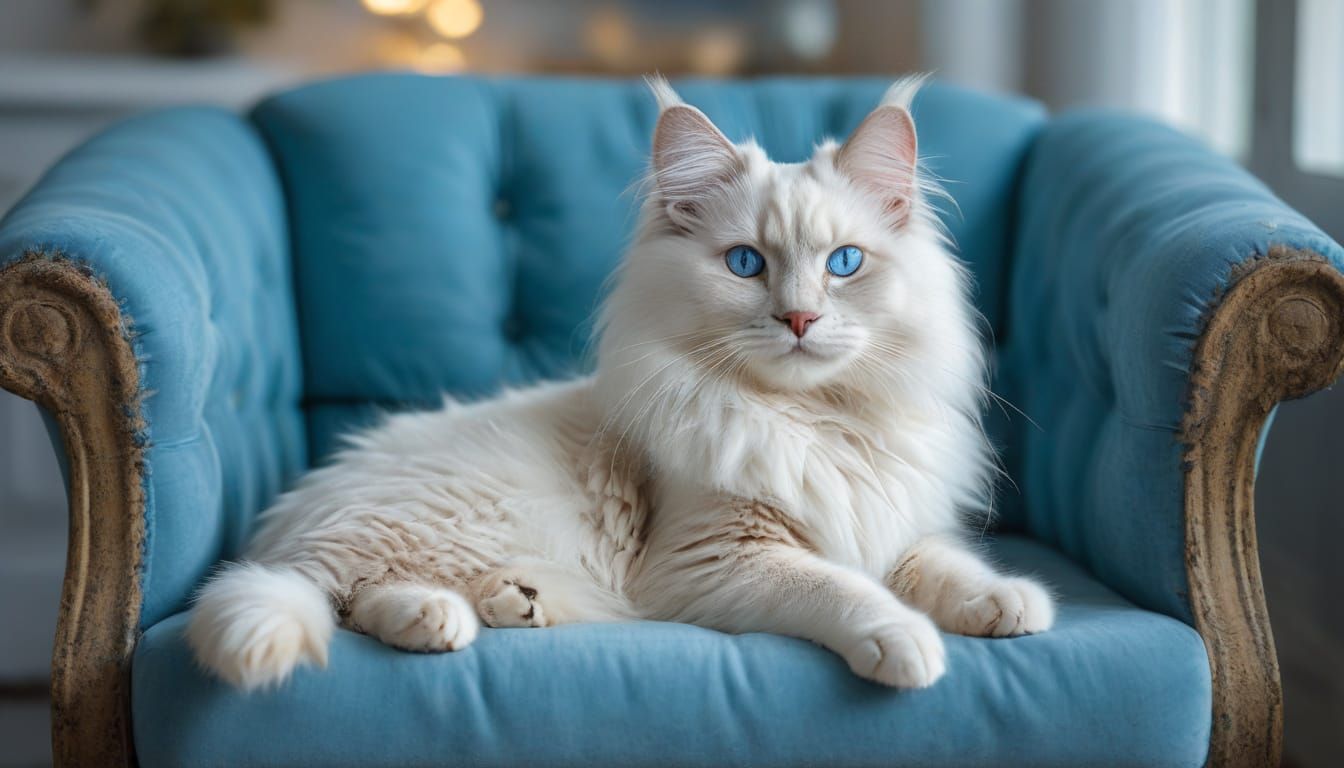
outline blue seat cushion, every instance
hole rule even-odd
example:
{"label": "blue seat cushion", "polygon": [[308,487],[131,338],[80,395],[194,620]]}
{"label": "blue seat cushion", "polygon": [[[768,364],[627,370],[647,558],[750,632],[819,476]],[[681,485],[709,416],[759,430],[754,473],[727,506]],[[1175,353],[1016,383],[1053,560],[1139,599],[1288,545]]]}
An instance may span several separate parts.
{"label": "blue seat cushion", "polygon": [[1201,766],[1207,752],[1211,706],[1208,660],[1200,637],[1182,622],[1133,607],[1055,551],[1023,538],[1004,537],[992,547],[998,559],[1011,568],[1043,576],[1062,598],[1057,628],[1038,636],[994,640],[947,636],[950,672],[931,689],[897,692],[855,678],[839,658],[805,641],[765,634],[729,635],[687,625],[648,622],[484,631],[472,647],[456,654],[424,655],[399,652],[355,633],[337,632],[326,670],[304,669],[280,689],[244,695],[202,675],[182,638],[186,615],[174,616],[149,629],[138,645],[133,668],[133,723],[141,766],[289,766],[728,765],[1142,765]]}

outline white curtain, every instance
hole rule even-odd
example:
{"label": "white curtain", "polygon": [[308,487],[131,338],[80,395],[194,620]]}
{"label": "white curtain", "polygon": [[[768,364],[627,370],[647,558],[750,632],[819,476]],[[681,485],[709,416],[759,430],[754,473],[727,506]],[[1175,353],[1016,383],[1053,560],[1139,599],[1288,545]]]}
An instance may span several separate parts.
{"label": "white curtain", "polygon": [[1159,116],[1201,136],[1223,152],[1243,155],[1248,135],[1252,64],[1253,0],[931,0],[924,0],[922,7],[922,59],[940,78],[980,88],[1027,93],[1057,110],[1085,106],[1107,106],[1133,109]]}

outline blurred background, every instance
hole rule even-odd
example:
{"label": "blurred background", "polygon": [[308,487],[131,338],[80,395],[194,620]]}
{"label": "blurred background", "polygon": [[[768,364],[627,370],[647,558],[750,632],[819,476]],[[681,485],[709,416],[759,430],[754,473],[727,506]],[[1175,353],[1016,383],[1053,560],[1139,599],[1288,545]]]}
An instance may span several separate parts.
{"label": "blurred background", "polygon": [[[653,72],[710,76],[932,72],[942,80],[981,89],[1024,93],[1057,110],[1105,105],[1145,112],[1189,130],[1237,159],[1339,240],[1344,240],[1344,34],[1344,0],[571,0],[0,0],[0,211],[6,210],[65,150],[121,115],[170,104],[210,102],[243,109],[263,94],[309,79],[368,69],[409,69],[448,76],[464,73],[561,73],[628,77]],[[1344,393],[1335,391],[1282,407],[1264,453],[1256,500],[1264,571],[1286,691],[1287,765],[1334,766],[1344,748],[1344,613],[1337,610],[1336,586],[1344,582],[1344,472]],[[0,391],[0,767],[48,763],[46,685],[64,557],[65,501],[55,457],[33,406]]]}

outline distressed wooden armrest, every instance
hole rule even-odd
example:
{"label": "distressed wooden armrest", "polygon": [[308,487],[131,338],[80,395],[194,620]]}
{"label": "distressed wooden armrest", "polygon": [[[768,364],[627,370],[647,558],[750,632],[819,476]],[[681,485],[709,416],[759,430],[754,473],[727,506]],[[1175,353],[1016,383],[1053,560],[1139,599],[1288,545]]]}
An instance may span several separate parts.
{"label": "distressed wooden armrest", "polygon": [[129,700],[129,665],[137,637],[141,600],[139,571],[144,533],[141,431],[137,364],[119,306],[105,285],[88,269],[65,258],[33,254],[0,270],[0,386],[43,407],[58,423],[68,466],[69,537],[61,606],[53,650],[51,687],[53,756],[56,766],[111,766],[133,764]]}
{"label": "distressed wooden armrest", "polygon": [[1213,685],[1213,716],[1208,765],[1278,766],[1282,740],[1282,698],[1276,654],[1260,576],[1253,504],[1256,454],[1264,423],[1277,402],[1304,396],[1334,383],[1344,363],[1344,279],[1338,269],[1313,253],[1275,248],[1268,256],[1249,261],[1210,317],[1194,353],[1188,410],[1183,425],[1185,468],[1186,564],[1193,617],[1209,654]]}

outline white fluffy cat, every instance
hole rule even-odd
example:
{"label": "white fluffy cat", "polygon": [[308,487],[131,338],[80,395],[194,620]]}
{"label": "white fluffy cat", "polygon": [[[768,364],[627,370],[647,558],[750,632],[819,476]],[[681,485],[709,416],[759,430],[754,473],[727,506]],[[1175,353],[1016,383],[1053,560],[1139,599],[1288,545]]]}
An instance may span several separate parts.
{"label": "white fluffy cat", "polygon": [[962,265],[949,254],[927,199],[932,188],[917,171],[915,130],[908,108],[919,81],[898,82],[843,146],[824,142],[805,164],[773,164],[755,143],[734,145],[660,79],[652,84],[661,109],[653,144],[653,169],[638,231],[601,313],[597,373],[588,378],[512,392],[487,402],[395,416],[359,436],[330,465],[313,472],[265,513],[244,561],[226,566],[201,589],[187,635],[202,665],[244,689],[282,682],[301,663],[323,664],[337,622],[408,651],[451,651],[472,643],[480,622],[501,628],[646,618],[691,622],[731,632],[769,631],[813,640],[843,657],[856,674],[895,687],[927,687],[944,673],[944,648],[937,629],[987,637],[1045,631],[1054,620],[1053,600],[1035,581],[999,574],[966,542],[965,514],[987,515],[993,457],[980,423],[986,371]]}

